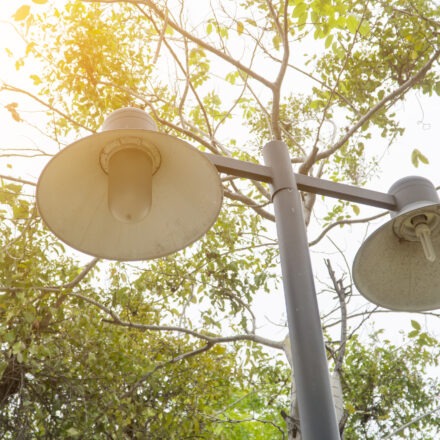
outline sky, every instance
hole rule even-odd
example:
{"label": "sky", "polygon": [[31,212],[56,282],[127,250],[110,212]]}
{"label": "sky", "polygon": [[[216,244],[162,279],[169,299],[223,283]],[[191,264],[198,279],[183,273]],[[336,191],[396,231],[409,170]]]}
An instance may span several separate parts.
{"label": "sky", "polygon": [[[383,144],[378,146],[374,153],[380,155],[380,173],[371,179],[367,188],[385,192],[396,180],[409,175],[419,175],[430,179],[436,186],[440,186],[440,99],[437,95],[430,98],[420,96],[416,93],[411,93],[406,100],[396,105],[397,113],[405,128],[405,134],[389,150],[384,152]],[[2,46],[6,45],[18,51],[24,51],[23,42],[10,24],[6,23],[14,13],[17,7],[17,2],[13,0],[0,0],[0,54],[0,77],[17,86],[25,88],[31,83],[29,77],[30,71],[16,71]],[[32,148],[39,147],[46,149],[48,138],[34,128],[13,121],[10,114],[2,107],[19,98],[11,96],[10,100],[6,97],[0,97],[0,125],[2,132],[0,148]],[[0,160],[0,174],[24,178],[35,182],[48,157],[43,157],[35,160],[5,159]],[[365,225],[348,227],[333,231],[331,236],[341,251],[345,254],[348,261],[352,261],[357,249],[366,233],[367,229]],[[336,256],[341,254],[330,241],[325,238],[320,245],[312,249],[312,258],[316,274],[325,269],[323,259],[327,255]],[[414,315],[396,314],[394,316],[378,317],[375,324],[379,327],[386,326],[397,333]],[[283,307],[281,294],[275,302],[273,297],[269,305],[264,297],[259,306],[274,323],[279,320],[279,309]],[[429,159],[429,164],[415,168],[411,162],[411,153],[416,147]],[[440,335],[440,329],[436,322],[426,319],[424,323],[428,329]],[[28,101],[22,106],[29,111],[28,115],[38,124],[39,113],[32,113],[32,106]],[[380,212],[375,208],[361,207],[361,218]],[[309,239],[315,238],[320,230],[316,227],[309,230]],[[382,219],[367,228],[370,232],[383,223]],[[340,259],[337,269],[346,270],[344,261]],[[29,1],[31,7],[41,7]],[[332,202],[322,201],[323,206]],[[283,328],[278,334],[285,333]]]}

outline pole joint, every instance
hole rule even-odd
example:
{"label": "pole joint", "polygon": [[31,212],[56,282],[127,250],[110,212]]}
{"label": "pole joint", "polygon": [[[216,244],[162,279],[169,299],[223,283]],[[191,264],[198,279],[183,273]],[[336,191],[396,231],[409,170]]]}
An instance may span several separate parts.
{"label": "pole joint", "polygon": [[[290,158],[287,147],[284,142],[276,140],[267,143],[263,148],[263,155],[266,165],[269,166],[272,171],[272,177],[270,184],[272,202],[275,195],[280,191],[285,189],[290,190],[298,190],[294,174],[293,172]],[[273,172],[276,169],[276,173]]]}

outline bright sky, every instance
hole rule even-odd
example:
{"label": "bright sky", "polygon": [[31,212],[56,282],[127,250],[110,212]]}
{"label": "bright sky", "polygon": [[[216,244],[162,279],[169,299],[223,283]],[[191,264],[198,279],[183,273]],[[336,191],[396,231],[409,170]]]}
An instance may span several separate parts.
{"label": "bright sky", "polygon": [[[440,112],[440,98],[436,96],[428,98],[412,93],[405,102],[399,103],[396,107],[398,114],[406,129],[405,135],[383,156],[380,175],[372,180],[367,187],[380,191],[386,191],[397,179],[409,175],[420,175],[429,179],[436,185],[440,185],[440,127],[438,119]],[[16,72],[4,50],[4,46],[23,51],[23,43],[10,24],[5,23],[13,14],[18,6],[16,0],[0,0],[0,79],[4,79],[16,86],[26,88],[29,72]],[[33,148],[38,145],[44,148],[49,139],[21,123],[15,123],[8,112],[2,107],[10,102],[21,100],[17,95],[9,98],[0,97],[0,125],[2,132],[0,148]],[[38,160],[0,160],[0,173],[36,181],[42,167],[48,159]],[[342,251],[346,253],[348,261],[352,261],[356,251],[365,231],[365,226],[340,229],[332,234]],[[311,249],[316,272],[323,270],[323,254],[317,254],[317,250],[336,255],[336,249],[324,240],[319,249]],[[419,149],[429,160],[429,165],[421,165],[417,170],[410,161],[411,151],[415,148]],[[270,304],[264,303],[260,305],[271,318],[278,322],[280,304],[272,300]],[[404,315],[400,314],[395,317],[395,328],[401,328]],[[361,216],[367,216],[379,211],[362,207]],[[378,317],[378,327],[390,324],[390,316],[383,319]],[[315,238],[319,231],[312,229],[309,233],[309,239]],[[7,163],[13,163],[13,169],[7,168]],[[40,6],[28,1],[32,8]]]}

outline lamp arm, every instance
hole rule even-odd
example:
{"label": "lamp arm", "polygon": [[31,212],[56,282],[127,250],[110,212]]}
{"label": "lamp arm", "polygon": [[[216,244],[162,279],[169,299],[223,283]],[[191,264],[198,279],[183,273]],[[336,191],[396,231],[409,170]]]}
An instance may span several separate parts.
{"label": "lamp arm", "polygon": [[[393,195],[335,182],[295,173],[296,184],[299,190],[340,199],[363,204],[393,211],[397,209],[396,199]],[[207,158],[217,169],[220,172],[240,177],[267,183],[273,183],[272,170],[270,167],[227,157],[208,153],[204,153]]]}

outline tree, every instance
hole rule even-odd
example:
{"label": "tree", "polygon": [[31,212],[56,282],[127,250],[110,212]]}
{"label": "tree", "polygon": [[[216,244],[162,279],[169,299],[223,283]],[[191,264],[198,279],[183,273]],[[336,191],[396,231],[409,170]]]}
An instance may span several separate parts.
{"label": "tree", "polygon": [[[392,107],[414,89],[425,95],[440,94],[438,65],[439,13],[433,1],[382,1],[224,1],[203,5],[199,2],[107,1],[65,1],[60,7],[35,0],[18,8],[14,18],[25,43],[22,53],[10,50],[11,62],[34,83],[27,88],[3,80],[1,94],[14,121],[25,123],[25,106],[36,107],[47,115],[39,126],[51,137],[50,146],[38,153],[49,156],[77,136],[96,131],[108,113],[123,106],[139,107],[151,113],[162,131],[182,137],[204,151],[258,162],[260,147],[270,139],[283,139],[288,145],[297,172],[363,186],[378,163],[367,154],[373,142],[382,137],[386,144],[392,144],[404,131]],[[178,254],[160,260],[127,265],[92,261],[82,265],[44,229],[26,192],[31,183],[10,175],[4,180],[2,204],[4,208],[2,279],[2,379],[0,384],[4,438],[189,438],[299,438],[294,389],[289,393],[290,372],[282,354],[289,346],[284,339],[275,341],[259,332],[260,318],[252,306],[257,295],[268,294],[278,287],[276,243],[272,236],[273,215],[267,186],[223,176],[225,204],[216,225],[202,240]],[[330,287],[337,300],[323,315],[330,363],[343,385],[346,409],[340,425],[347,439],[374,437],[378,431],[392,433],[422,413],[428,416],[400,431],[408,438],[420,438],[420,427],[435,434],[439,419],[434,411],[436,388],[423,373],[437,361],[434,340],[414,324],[409,344],[397,354],[396,346],[373,334],[373,342],[361,341],[355,332],[376,310],[365,304],[360,315],[354,303],[351,285],[327,263]],[[315,242],[337,225],[366,221],[358,217],[359,207],[337,201],[323,217],[324,232]],[[400,376],[389,392],[379,385],[399,369],[416,369],[416,376]],[[306,222],[310,224],[317,197],[303,193]],[[30,161],[36,152],[6,150],[5,155],[28,155]],[[333,333],[335,312],[340,314],[338,338]],[[417,149],[413,152],[413,162],[428,160]],[[380,355],[384,361],[376,365],[375,358]]]}

